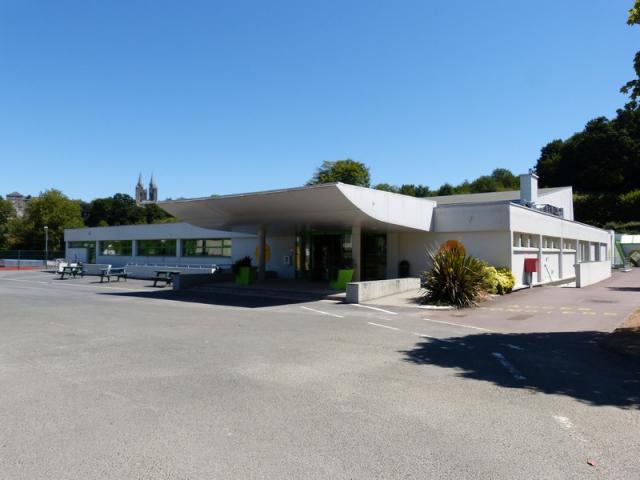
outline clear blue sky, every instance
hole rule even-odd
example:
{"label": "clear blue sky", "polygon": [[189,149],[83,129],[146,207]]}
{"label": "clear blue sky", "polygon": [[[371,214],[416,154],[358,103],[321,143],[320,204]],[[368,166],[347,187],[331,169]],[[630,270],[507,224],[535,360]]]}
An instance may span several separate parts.
{"label": "clear blue sky", "polygon": [[552,139],[571,135],[593,117],[612,114],[626,102],[618,88],[633,76],[632,57],[640,45],[637,31],[624,23],[631,0],[549,0],[281,1],[0,0],[0,195],[16,190],[29,195],[51,187],[85,200],[118,192],[131,193],[141,170],[147,181],[154,171],[161,197],[191,197],[303,185],[323,161],[350,157],[370,165],[373,182],[418,183],[436,187],[445,182],[458,183],[504,166],[519,174],[535,164],[540,148]]}

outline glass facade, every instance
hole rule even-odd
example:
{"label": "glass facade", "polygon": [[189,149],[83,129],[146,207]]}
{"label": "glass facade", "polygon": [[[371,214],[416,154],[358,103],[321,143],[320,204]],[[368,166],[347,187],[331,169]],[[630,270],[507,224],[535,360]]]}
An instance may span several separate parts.
{"label": "glass facade", "polygon": [[187,257],[231,257],[232,239],[185,239],[183,241],[182,256]]}
{"label": "glass facade", "polygon": [[176,256],[176,240],[172,239],[162,239],[158,240],[138,240],[138,256]]}
{"label": "glass facade", "polygon": [[132,240],[104,240],[100,242],[100,246],[101,250],[100,254],[104,256],[132,256]]}
{"label": "glass facade", "polygon": [[313,280],[331,280],[336,278],[339,269],[348,269],[353,268],[351,233],[343,230],[320,230],[304,229],[297,232],[296,237],[295,258],[296,278],[301,278]]}
{"label": "glass facade", "polygon": [[96,263],[96,241],[68,241],[69,248],[86,248],[88,253],[87,259],[89,263]]}

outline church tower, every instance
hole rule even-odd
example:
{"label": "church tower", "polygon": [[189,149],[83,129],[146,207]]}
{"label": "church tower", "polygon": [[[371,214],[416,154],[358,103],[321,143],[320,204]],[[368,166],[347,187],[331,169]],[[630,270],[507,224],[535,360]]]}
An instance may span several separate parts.
{"label": "church tower", "polygon": [[147,199],[147,192],[142,182],[142,178],[141,173],[140,173],[137,185],[136,184],[135,195],[136,204],[139,205],[146,201]]}
{"label": "church tower", "polygon": [[158,200],[158,189],[154,179],[154,177],[152,173],[149,188],[149,193],[148,200],[151,202],[157,202]]}

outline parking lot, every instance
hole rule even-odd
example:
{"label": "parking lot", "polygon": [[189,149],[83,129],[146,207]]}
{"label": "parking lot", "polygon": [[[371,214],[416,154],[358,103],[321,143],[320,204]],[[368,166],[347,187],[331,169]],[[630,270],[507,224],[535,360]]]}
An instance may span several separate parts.
{"label": "parking lot", "polygon": [[224,296],[204,292],[178,293],[137,280],[100,285],[92,278],[61,280],[42,272],[0,272],[0,477],[4,479],[82,479],[343,478],[347,479],[398,478],[545,478],[640,478],[640,366],[600,348],[597,342],[639,304],[640,276],[636,270],[587,289],[539,288],[492,300],[476,309],[446,312],[380,304],[359,307],[326,300],[308,301],[271,297]]}

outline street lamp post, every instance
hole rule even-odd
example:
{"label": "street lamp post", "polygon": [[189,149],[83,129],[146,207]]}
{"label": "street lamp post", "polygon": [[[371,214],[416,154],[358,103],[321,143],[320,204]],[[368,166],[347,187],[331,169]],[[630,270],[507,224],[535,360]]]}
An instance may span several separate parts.
{"label": "street lamp post", "polygon": [[44,227],[45,237],[45,266],[47,265],[48,259],[48,226],[45,225]]}

